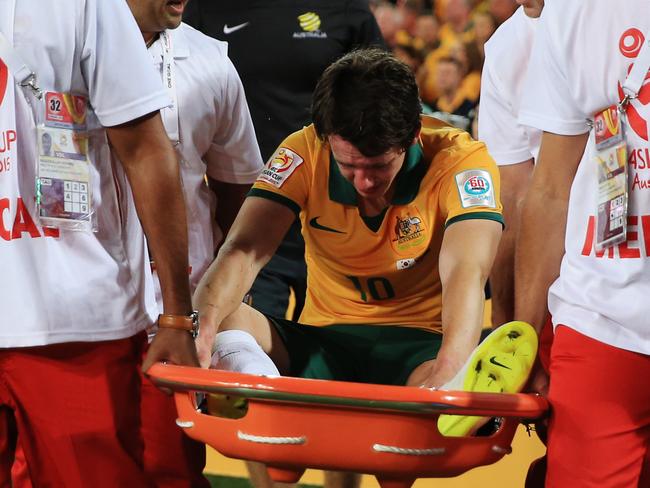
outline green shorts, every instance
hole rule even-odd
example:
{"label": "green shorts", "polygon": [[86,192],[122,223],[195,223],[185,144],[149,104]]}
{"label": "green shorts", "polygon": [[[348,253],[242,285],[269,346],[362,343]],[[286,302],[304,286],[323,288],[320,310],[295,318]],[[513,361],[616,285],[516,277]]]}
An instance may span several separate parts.
{"label": "green shorts", "polygon": [[412,371],[423,362],[436,358],[442,341],[442,334],[426,330],[409,327],[389,325],[351,325],[309,326],[286,320],[266,316],[271,324],[275,327],[283,341],[290,358],[290,375],[305,378],[396,385],[404,385]]}

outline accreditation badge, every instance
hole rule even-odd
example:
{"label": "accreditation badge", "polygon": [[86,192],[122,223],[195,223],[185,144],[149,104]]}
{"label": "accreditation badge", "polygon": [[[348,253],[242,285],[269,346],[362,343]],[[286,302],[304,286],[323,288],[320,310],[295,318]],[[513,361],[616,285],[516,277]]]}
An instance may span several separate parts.
{"label": "accreditation badge", "polygon": [[37,127],[38,155],[36,177],[36,200],[39,219],[44,226],[83,231],[95,231],[92,204],[91,166],[89,159],[89,139],[86,130],[86,116],[87,104],[85,98],[65,93],[47,92],[44,98],[45,108],[44,122]]}
{"label": "accreditation badge", "polygon": [[597,209],[596,248],[599,250],[626,241],[626,235],[628,204],[627,163],[627,147],[621,121],[621,113],[618,105],[613,105],[594,115],[594,142],[595,146],[594,157],[595,169],[597,173]]}

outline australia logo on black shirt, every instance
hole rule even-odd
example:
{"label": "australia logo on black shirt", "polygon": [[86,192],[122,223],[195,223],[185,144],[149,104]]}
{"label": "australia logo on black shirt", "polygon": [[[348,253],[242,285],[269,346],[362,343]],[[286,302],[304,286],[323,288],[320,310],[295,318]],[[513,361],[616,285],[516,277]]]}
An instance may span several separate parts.
{"label": "australia logo on black shirt", "polygon": [[321,20],[319,16],[314,12],[308,12],[297,16],[301,30],[293,33],[293,38],[327,38],[327,34],[320,30]]}

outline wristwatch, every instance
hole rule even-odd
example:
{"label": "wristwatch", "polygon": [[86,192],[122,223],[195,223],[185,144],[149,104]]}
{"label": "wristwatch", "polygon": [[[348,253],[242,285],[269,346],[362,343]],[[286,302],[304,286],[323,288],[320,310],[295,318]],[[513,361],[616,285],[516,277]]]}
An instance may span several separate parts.
{"label": "wristwatch", "polygon": [[196,310],[187,315],[160,314],[158,318],[158,326],[161,328],[170,328],[189,331],[193,339],[197,339],[199,332],[199,314]]}

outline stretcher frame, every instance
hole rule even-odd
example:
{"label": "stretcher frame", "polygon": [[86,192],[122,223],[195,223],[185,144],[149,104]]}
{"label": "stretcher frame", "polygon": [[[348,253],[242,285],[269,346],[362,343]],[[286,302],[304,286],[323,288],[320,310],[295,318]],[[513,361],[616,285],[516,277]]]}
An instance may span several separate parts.
{"label": "stretcher frame", "polygon": [[[420,388],[305,379],[289,377],[269,377],[156,363],[147,373],[157,386],[173,390],[178,414],[177,424],[191,437],[207,444],[228,457],[265,463],[272,480],[280,482],[293,483],[298,481],[307,468],[374,474],[382,488],[408,488],[420,477],[453,477],[475,467],[494,463],[511,451],[511,443],[520,422],[541,418],[548,408],[546,399],[534,394],[507,394],[433,390]],[[497,431],[489,436],[444,437],[438,430],[437,421],[439,414],[466,415],[503,418]],[[237,419],[214,416],[197,409],[196,393],[214,393],[246,398],[247,414]]]}

